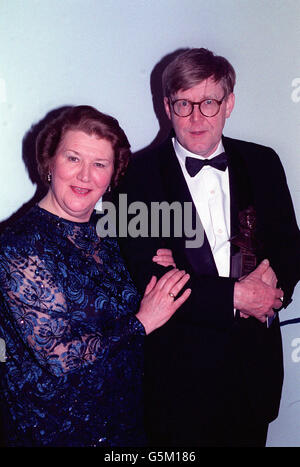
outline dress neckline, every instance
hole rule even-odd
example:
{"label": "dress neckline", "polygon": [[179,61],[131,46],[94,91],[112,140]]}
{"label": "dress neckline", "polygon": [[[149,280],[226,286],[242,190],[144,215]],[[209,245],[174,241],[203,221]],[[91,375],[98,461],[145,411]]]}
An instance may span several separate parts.
{"label": "dress neckline", "polygon": [[36,204],[32,209],[33,212],[41,218],[44,222],[52,226],[51,231],[53,227],[63,235],[70,239],[72,238],[74,243],[77,244],[82,242],[82,240],[85,242],[91,240],[98,243],[100,241],[100,237],[97,234],[95,220],[92,213],[90,220],[87,222],[75,222],[64,218],[54,214]]}
{"label": "dress neckline", "polygon": [[41,213],[44,217],[48,217],[50,221],[51,220],[57,223],[64,223],[65,225],[82,227],[86,227],[91,225],[91,218],[89,221],[85,222],[76,222],[57,215],[41,207],[37,204],[34,207],[37,211]]}

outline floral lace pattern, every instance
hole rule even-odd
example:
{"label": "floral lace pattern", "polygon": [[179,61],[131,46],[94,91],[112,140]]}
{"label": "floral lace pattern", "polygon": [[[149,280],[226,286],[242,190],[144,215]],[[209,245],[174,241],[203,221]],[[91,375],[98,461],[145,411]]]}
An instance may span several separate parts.
{"label": "floral lace pattern", "polygon": [[98,239],[94,223],[75,223],[60,218],[36,206],[22,219],[2,235],[0,250],[0,338],[4,339],[6,345],[7,361],[0,364],[1,406],[8,446],[84,446],[101,445],[118,446],[139,445],[143,444],[142,415],[142,377],[144,328],[134,315],[138,307],[139,297],[120,255],[117,242],[113,239]]}

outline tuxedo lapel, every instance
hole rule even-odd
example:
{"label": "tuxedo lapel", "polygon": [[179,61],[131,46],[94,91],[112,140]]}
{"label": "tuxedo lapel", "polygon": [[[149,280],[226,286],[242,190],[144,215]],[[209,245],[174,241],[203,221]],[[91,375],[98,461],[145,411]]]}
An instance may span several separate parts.
{"label": "tuxedo lapel", "polygon": [[[238,144],[229,138],[223,137],[222,139],[225,151],[228,156],[228,163],[230,194],[230,208],[231,238],[239,232],[239,212],[244,209],[253,204],[253,200],[252,191],[245,160],[239,149]],[[170,137],[164,145],[162,145],[159,160],[162,184],[164,188],[164,199],[171,203],[175,201],[192,203],[193,223],[193,229],[195,229],[197,212],[178,160],[175,153],[171,139]],[[202,246],[198,248],[187,248],[185,244],[186,240],[190,240],[184,235],[184,226],[182,224],[183,238],[172,238],[172,242],[175,250],[181,253],[198,275],[218,275],[218,273],[211,249],[205,231],[204,234],[204,242]]]}
{"label": "tuxedo lapel", "polygon": [[[200,224],[203,229],[200,219],[196,222],[197,212],[178,160],[175,153],[172,142],[170,137],[164,146],[159,159],[165,198],[170,203],[177,201],[183,203],[187,202],[192,204],[192,209],[193,229]],[[182,230],[183,234],[182,238],[177,237],[173,237],[172,241],[174,248],[192,267],[195,272],[199,275],[218,275],[218,273],[211,249],[204,231],[204,242],[202,246],[197,248],[187,248],[185,242],[190,239],[185,236],[184,227],[184,222],[182,222]]]}
{"label": "tuxedo lapel", "polygon": [[245,209],[251,205],[253,205],[253,196],[247,168],[245,161],[236,144],[233,143],[229,138],[223,137],[222,140],[225,151],[228,156],[229,183],[230,187],[230,209],[231,231],[231,238],[239,232],[239,221],[238,216],[240,211]]}
{"label": "tuxedo lapel", "polygon": [[164,186],[164,191],[167,196],[167,201],[170,202],[177,200],[183,202],[192,202],[192,200],[187,184],[185,180],[178,160],[175,154],[173,147],[172,141],[168,140],[166,145],[164,146],[163,151],[159,160],[160,164],[162,178]]}
{"label": "tuxedo lapel", "polygon": [[[247,208],[251,205],[254,206],[253,195],[247,168],[244,157],[240,152],[236,142],[223,136],[222,140],[225,151],[228,156],[229,184],[230,186],[230,209],[231,231],[231,238],[239,233],[239,212]],[[237,247],[231,245],[231,259],[233,254],[237,252]]]}

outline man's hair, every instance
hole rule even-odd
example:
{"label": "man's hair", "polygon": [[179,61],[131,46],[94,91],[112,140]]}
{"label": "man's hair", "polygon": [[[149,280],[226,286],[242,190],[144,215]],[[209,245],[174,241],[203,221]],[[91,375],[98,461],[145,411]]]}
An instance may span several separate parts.
{"label": "man's hair", "polygon": [[234,69],[227,59],[221,56],[217,56],[212,52],[204,48],[194,48],[186,51],[176,57],[165,69],[162,76],[162,83],[164,96],[169,98],[175,94],[180,90],[188,90],[206,79],[211,78],[217,83],[221,84],[224,90],[226,97],[233,92],[236,76]]}
{"label": "man's hair", "polygon": [[78,130],[90,135],[95,135],[101,139],[103,138],[111,143],[114,151],[114,171],[111,182],[112,187],[116,186],[125,172],[131,156],[130,145],[124,132],[116,119],[108,115],[102,113],[93,107],[89,106],[75,106],[68,109],[51,121],[42,129],[38,135],[36,143],[36,156],[38,171],[43,182],[47,185],[47,177],[52,158],[56,155],[57,148],[68,130]]}

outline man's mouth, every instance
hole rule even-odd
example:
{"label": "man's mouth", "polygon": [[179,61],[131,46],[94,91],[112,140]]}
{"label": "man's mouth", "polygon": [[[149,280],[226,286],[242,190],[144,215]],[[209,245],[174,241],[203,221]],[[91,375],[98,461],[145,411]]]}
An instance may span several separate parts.
{"label": "man's mouth", "polygon": [[190,131],[190,134],[193,136],[203,136],[201,135],[205,134],[206,130],[196,130],[198,131],[193,130],[195,131]]}

